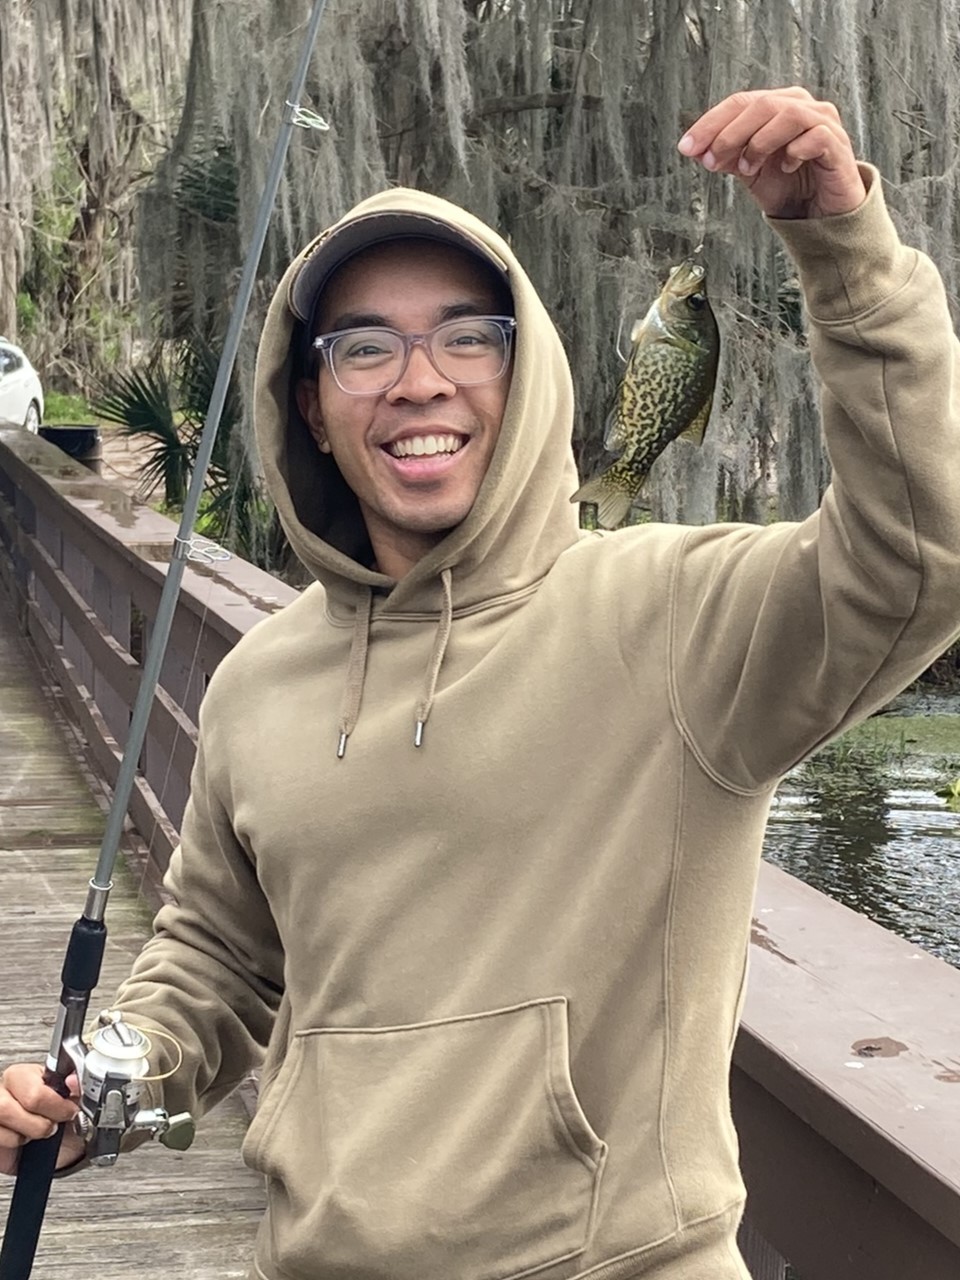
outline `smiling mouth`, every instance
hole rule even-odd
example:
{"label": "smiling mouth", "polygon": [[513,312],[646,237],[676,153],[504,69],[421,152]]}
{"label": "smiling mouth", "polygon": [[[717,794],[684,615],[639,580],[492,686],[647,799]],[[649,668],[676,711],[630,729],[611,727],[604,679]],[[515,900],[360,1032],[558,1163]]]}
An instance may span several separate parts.
{"label": "smiling mouth", "polygon": [[460,451],[467,442],[465,438],[454,434],[428,434],[421,436],[412,436],[401,439],[384,446],[386,452],[395,458],[401,458],[455,454]]}

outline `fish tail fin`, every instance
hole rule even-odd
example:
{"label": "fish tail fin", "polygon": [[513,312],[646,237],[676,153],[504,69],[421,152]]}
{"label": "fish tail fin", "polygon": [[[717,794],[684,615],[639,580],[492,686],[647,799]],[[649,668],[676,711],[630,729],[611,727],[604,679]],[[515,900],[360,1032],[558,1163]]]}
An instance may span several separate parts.
{"label": "fish tail fin", "polygon": [[571,497],[571,502],[592,503],[597,504],[597,516],[599,525],[605,529],[614,529],[623,523],[627,516],[633,500],[633,495],[611,482],[608,476],[604,475],[588,481]]}

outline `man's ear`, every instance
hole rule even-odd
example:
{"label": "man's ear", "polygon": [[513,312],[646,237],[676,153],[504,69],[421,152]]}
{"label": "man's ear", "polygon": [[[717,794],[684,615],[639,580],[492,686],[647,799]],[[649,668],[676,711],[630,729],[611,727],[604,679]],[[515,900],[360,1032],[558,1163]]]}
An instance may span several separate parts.
{"label": "man's ear", "polygon": [[296,388],[296,400],[298,408],[307,425],[314,440],[321,452],[330,453],[331,449],[323,424],[320,409],[317,383],[315,379],[299,379]]}

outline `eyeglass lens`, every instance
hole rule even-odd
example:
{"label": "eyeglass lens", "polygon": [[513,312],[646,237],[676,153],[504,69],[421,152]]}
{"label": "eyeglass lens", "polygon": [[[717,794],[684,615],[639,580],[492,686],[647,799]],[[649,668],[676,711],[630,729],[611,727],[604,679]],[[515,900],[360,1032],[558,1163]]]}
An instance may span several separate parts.
{"label": "eyeglass lens", "polygon": [[337,336],[329,346],[329,357],[332,370],[342,389],[348,392],[372,394],[387,390],[397,382],[404,367],[407,348],[420,341],[424,344],[434,365],[440,373],[458,385],[474,385],[495,379],[504,371],[509,353],[510,333],[500,321],[479,317],[471,317],[444,323],[424,336],[403,336],[391,330],[379,328],[357,329]]}

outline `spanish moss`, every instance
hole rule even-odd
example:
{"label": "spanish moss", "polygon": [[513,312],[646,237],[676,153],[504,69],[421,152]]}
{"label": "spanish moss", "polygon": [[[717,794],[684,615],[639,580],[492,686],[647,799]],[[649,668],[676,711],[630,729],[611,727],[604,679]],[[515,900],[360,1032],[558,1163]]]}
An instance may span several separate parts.
{"label": "spanish moss", "polygon": [[[935,258],[955,304],[960,290],[960,0],[719,0],[330,0],[303,103],[330,124],[329,131],[298,130],[289,158],[241,361],[241,390],[249,390],[256,337],[271,289],[290,254],[351,204],[388,183],[425,187],[465,205],[507,234],[554,314],[571,359],[578,392],[575,444],[585,472],[599,458],[603,425],[622,369],[615,340],[645,308],[671,265],[703,239],[711,294],[724,339],[717,401],[703,448],[678,442],[657,462],[642,503],[653,517],[684,521],[797,518],[814,509],[830,471],[815,430],[817,389],[809,367],[797,284],[788,261],[732,179],[704,175],[675,151],[686,120],[734,89],[797,82],[836,102],[859,151],[882,169],[888,201],[903,234]],[[310,6],[309,0],[152,0],[136,6],[112,0],[8,0],[0,9],[0,84],[3,106],[0,181],[0,329],[14,330],[25,293],[50,323],[49,340],[95,365],[105,358],[90,339],[90,308],[82,342],[67,305],[89,295],[126,316],[119,358],[130,358],[142,343],[222,330]],[[51,229],[48,208],[65,174],[85,191],[77,225]],[[50,244],[59,234],[74,254],[50,293]]]}

